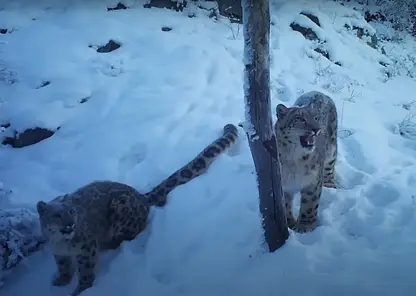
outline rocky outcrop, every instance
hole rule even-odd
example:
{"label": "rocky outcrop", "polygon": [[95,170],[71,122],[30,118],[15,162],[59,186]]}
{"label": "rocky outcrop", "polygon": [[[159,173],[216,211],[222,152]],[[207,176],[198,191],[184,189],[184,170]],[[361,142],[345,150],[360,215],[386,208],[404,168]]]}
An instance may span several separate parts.
{"label": "rocky outcrop", "polygon": [[95,50],[99,53],[108,53],[113,51],[116,50],[121,47],[121,44],[120,44],[115,41],[110,39],[107,44],[103,45],[104,46],[100,46]]}
{"label": "rocky outcrop", "polygon": [[[14,137],[6,137],[2,142],[3,145],[9,145],[14,148],[21,148],[29,146],[40,142],[48,138],[52,137],[56,132],[45,128],[37,127],[33,127],[35,128],[30,128],[20,133],[14,132]],[[9,124],[6,128],[10,128]]]}

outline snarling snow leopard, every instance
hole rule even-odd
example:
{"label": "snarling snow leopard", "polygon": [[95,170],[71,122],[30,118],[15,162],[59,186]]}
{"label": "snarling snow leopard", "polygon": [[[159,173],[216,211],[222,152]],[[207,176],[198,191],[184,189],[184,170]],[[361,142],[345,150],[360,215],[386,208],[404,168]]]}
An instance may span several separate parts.
{"label": "snarling snow leopard", "polygon": [[[318,209],[323,186],[332,188],[336,188],[335,173],[335,166],[337,155],[337,112],[335,104],[331,98],[319,91],[310,91],[297,98],[293,107],[287,107],[279,103],[276,108],[277,120],[275,124],[275,130],[281,166],[282,184],[285,202],[288,227],[301,233],[313,231],[318,225]],[[297,219],[293,216],[293,195],[300,192],[301,196],[300,210]]]}
{"label": "snarling snow leopard", "polygon": [[167,195],[175,188],[190,181],[206,172],[208,168],[218,156],[227,150],[236,140],[238,136],[237,128],[233,124],[228,124],[224,127],[222,136],[217,139],[205,148],[200,154],[187,164],[175,172],[157,186],[150,193],[141,194],[129,185],[111,181],[96,181],[86,185],[69,194],[57,197],[50,202],[38,201],[37,206],[42,233],[54,255],[58,270],[52,282],[56,286],[62,286],[70,283],[74,274],[74,260],[78,268],[78,285],[71,295],[75,296],[92,286],[95,278],[95,268],[100,250],[116,249],[124,241],[132,240],[145,229],[151,206],[163,207],[167,201]]}

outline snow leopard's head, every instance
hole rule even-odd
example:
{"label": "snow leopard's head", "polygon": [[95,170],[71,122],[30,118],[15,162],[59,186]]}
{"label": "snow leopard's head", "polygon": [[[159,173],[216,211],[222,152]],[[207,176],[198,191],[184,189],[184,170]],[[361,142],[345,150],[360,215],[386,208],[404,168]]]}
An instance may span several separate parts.
{"label": "snow leopard's head", "polygon": [[296,147],[300,147],[305,152],[313,151],[315,147],[316,137],[321,131],[321,129],[317,118],[312,111],[310,107],[287,107],[282,104],[277,104],[276,110],[277,120],[275,126],[276,135],[281,141],[287,145],[293,145]]}
{"label": "snow leopard's head", "polygon": [[47,203],[40,200],[37,204],[37,211],[39,215],[39,219],[42,233],[46,239],[52,242],[57,242],[74,238],[76,228],[77,216],[76,210],[72,207],[63,203],[55,202]]}

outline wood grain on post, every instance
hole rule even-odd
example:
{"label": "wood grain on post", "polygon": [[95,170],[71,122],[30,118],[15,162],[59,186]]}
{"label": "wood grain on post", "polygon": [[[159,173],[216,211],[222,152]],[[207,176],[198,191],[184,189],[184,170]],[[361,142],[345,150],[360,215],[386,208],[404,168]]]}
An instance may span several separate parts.
{"label": "wood grain on post", "polygon": [[281,182],[280,164],[277,151],[277,144],[273,129],[270,96],[270,55],[269,50],[270,28],[270,19],[269,0],[242,0],[244,35],[244,44],[245,84],[246,131],[256,171],[259,196],[259,205],[263,218],[263,225],[265,233],[265,240],[271,253],[284,245],[289,236],[286,219]]}

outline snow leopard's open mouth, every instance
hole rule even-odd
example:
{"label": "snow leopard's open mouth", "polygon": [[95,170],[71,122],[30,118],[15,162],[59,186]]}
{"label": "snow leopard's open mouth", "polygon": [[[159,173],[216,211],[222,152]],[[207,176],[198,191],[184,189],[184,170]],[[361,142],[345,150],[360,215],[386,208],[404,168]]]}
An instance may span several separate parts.
{"label": "snow leopard's open mouth", "polygon": [[315,144],[315,135],[313,134],[310,134],[306,135],[300,136],[300,143],[303,148],[313,148]]}
{"label": "snow leopard's open mouth", "polygon": [[74,229],[74,225],[73,224],[71,225],[65,226],[60,229],[60,232],[64,235],[69,235],[73,233]]}

